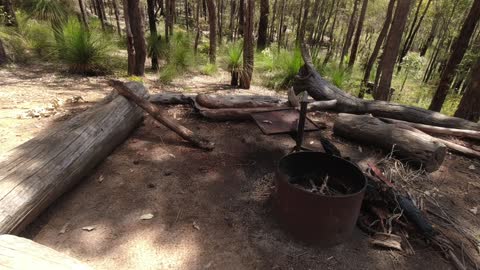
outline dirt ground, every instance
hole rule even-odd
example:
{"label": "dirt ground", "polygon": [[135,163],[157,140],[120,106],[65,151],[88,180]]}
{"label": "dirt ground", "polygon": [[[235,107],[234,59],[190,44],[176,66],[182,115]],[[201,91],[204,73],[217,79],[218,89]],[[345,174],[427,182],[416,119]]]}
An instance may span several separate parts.
{"label": "dirt ground", "polygon": [[[97,269],[426,269],[452,269],[452,265],[419,239],[411,239],[416,255],[407,255],[401,252],[378,249],[369,245],[367,236],[357,228],[350,241],[332,248],[322,249],[296,241],[279,227],[272,212],[270,198],[273,188],[273,173],[278,160],[293,147],[294,141],[287,135],[266,136],[251,122],[211,122],[194,115],[188,107],[173,106],[168,109],[170,114],[189,128],[207,136],[217,143],[214,152],[206,152],[193,148],[170,131],[147,116],[143,124],[92,173],[72,190],[65,194],[24,231],[23,236],[74,257]],[[0,150],[3,152],[18,145],[46,129],[85,109],[111,91],[103,77],[87,78],[64,76],[45,66],[0,70]],[[480,190],[468,183],[480,183],[480,162],[452,154],[448,156],[440,170],[432,174],[428,181],[414,184],[420,190],[429,191],[436,187],[437,198],[449,213],[480,237],[480,218],[468,209],[480,206]],[[202,92],[223,89],[229,77],[222,73],[216,77],[191,76],[164,89]],[[27,110],[47,104],[54,98],[64,100],[79,95],[86,102],[65,103],[56,115],[44,118],[16,118]],[[332,140],[345,154],[357,160],[380,153],[374,149],[364,146],[361,154],[357,145],[333,135]],[[310,116],[316,121],[324,122],[329,126],[326,130],[308,133],[306,141],[311,148],[321,149],[319,135],[332,136],[331,126],[335,115],[318,113]],[[235,92],[245,94],[276,94],[255,86],[253,90]],[[146,81],[151,93],[162,91],[150,75]],[[144,214],[153,214],[152,219],[142,220]],[[83,230],[89,226],[91,231]]]}

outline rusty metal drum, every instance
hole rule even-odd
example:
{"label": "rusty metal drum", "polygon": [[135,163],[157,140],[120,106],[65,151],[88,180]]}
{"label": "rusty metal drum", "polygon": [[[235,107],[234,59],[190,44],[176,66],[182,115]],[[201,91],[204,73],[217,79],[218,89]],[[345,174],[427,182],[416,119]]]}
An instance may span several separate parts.
{"label": "rusty metal drum", "polygon": [[[300,240],[320,246],[327,247],[342,243],[350,238],[354,229],[360,210],[367,184],[366,179],[361,170],[354,164],[347,160],[320,152],[295,152],[282,158],[279,163],[275,179],[276,188],[275,201],[275,211],[281,224],[291,235]],[[311,192],[291,183],[290,179],[299,175],[312,174],[328,174],[331,180],[337,183],[331,183],[348,187],[349,192],[344,194],[326,195]]]}

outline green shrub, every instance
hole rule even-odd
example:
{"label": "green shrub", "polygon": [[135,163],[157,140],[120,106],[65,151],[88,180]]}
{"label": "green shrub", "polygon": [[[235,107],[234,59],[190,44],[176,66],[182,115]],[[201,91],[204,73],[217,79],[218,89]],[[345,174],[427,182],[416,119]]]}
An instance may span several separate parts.
{"label": "green shrub", "polygon": [[226,51],[227,55],[225,60],[227,68],[230,72],[234,71],[238,71],[241,69],[242,63],[243,44],[240,42],[236,42],[238,43],[233,43],[229,44]]}
{"label": "green shrub", "polygon": [[271,87],[276,89],[281,88],[283,89],[292,86],[294,78],[298,73],[303,63],[301,52],[298,48],[293,51],[281,50],[280,51],[267,49],[261,52],[261,54],[257,54],[256,63],[258,73],[262,73],[263,80],[267,82],[265,86]]}
{"label": "green shrub", "polygon": [[216,64],[208,63],[207,64],[202,66],[200,70],[201,74],[206,75],[212,76],[213,75],[218,72],[218,68]]}
{"label": "green shrub", "polygon": [[162,82],[169,83],[176,77],[182,74],[190,68],[194,64],[195,60],[192,48],[191,39],[187,33],[181,31],[177,31],[171,38],[168,45],[162,45],[169,49],[161,50],[166,52],[165,56],[167,63],[161,70],[160,75],[160,79]]}
{"label": "green shrub", "polygon": [[109,36],[101,32],[97,29],[91,29],[87,31],[78,20],[72,18],[64,25],[56,44],[56,51],[60,60],[69,66],[70,72],[87,75],[93,75],[106,73],[110,68],[108,64],[109,57],[109,53],[113,46],[113,42]]}
{"label": "green shrub", "polygon": [[28,39],[21,34],[16,28],[10,27],[6,27],[0,26],[0,39],[2,39],[7,55],[13,63],[25,63],[29,58],[29,44]]}

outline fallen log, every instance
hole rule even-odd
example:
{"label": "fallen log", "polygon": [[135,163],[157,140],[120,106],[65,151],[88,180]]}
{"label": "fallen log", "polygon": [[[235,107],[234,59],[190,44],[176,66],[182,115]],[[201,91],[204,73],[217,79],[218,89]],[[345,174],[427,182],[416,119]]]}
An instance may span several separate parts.
{"label": "fallen log", "polygon": [[333,131],[337,135],[363,143],[380,147],[389,152],[394,146],[394,154],[399,157],[404,161],[420,166],[428,172],[432,172],[438,169],[441,165],[446,155],[446,146],[427,134],[416,132],[410,129],[394,124],[389,124],[371,116],[367,115],[357,115],[340,113],[334,123]]}
{"label": "fallen log", "polygon": [[314,111],[322,111],[331,110],[335,108],[337,103],[337,100],[326,100],[324,101],[315,101],[308,104],[307,111],[311,112]]}
{"label": "fallen log", "polygon": [[149,101],[152,103],[159,105],[168,105],[187,104],[192,104],[193,101],[197,95],[195,94],[186,94],[175,92],[166,92],[164,93],[154,94],[150,96]]}
{"label": "fallen log", "polygon": [[58,252],[50,248],[34,242],[30,240],[12,235],[0,235],[0,268],[8,270],[42,269],[55,270],[93,270],[90,267],[71,257]]}
{"label": "fallen log", "polygon": [[300,70],[294,81],[293,87],[297,95],[302,91],[306,91],[316,100],[338,100],[334,110],[341,113],[360,114],[369,113],[378,117],[383,117],[430,125],[452,128],[463,129],[467,129],[480,131],[480,124],[459,118],[447,116],[443,114],[416,107],[380,101],[374,101],[361,99],[353,96],[343,91],[321,77],[312,64],[311,58],[307,48],[302,45],[302,54],[305,64]]}
{"label": "fallen log", "polygon": [[257,96],[235,95],[226,95],[204,94],[200,94],[196,96],[195,100],[197,104],[205,108],[215,109],[234,108],[248,108],[271,107],[288,107],[289,103],[287,99],[277,98],[279,97],[255,95]]}
{"label": "fallen log", "polygon": [[[114,150],[117,145],[121,144],[138,125],[143,117],[143,111],[123,97],[113,93],[100,104],[49,130],[13,149],[0,158],[0,234],[8,233],[15,234],[20,232],[56,199],[86,176],[96,166]],[[139,96],[146,96],[147,92],[143,85],[131,82],[124,86]]]}
{"label": "fallen log", "polygon": [[233,108],[211,109],[203,107],[198,104],[195,104],[195,107],[199,114],[206,118],[213,120],[219,121],[240,120],[251,120],[251,114],[253,113],[270,111],[279,110],[283,110],[291,107],[271,107],[249,108]]}
{"label": "fallen log", "polygon": [[116,89],[119,94],[125,97],[139,106],[148,113],[155,119],[165,126],[170,129],[176,133],[181,137],[186,140],[190,142],[194,145],[202,149],[207,150],[212,150],[214,147],[214,143],[196,134],[176,121],[167,116],[163,111],[150,102],[144,99],[137,95],[128,88],[123,82],[116,80],[110,80],[109,84]]}
{"label": "fallen log", "polygon": [[391,123],[400,123],[404,124],[409,125],[417,129],[430,134],[437,134],[453,136],[463,138],[468,138],[473,139],[480,140],[480,131],[477,131],[461,129],[447,128],[422,124],[415,123],[399,120],[387,118],[380,118],[384,121]]}

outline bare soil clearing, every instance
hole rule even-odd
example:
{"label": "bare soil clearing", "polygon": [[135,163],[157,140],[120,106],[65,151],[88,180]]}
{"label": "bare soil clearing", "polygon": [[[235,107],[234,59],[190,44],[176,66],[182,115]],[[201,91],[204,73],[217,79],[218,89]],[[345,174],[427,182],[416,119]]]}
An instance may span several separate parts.
{"label": "bare soil clearing", "polygon": [[[251,122],[210,122],[192,113],[189,107],[173,106],[168,109],[169,113],[187,127],[208,137],[217,143],[214,152],[205,152],[192,147],[166,128],[156,123],[147,115],[143,125],[87,178],[63,196],[38,218],[22,235],[35,241],[76,258],[97,269],[425,269],[452,269],[451,265],[434,250],[424,245],[420,239],[411,240],[417,254],[408,256],[396,251],[380,250],[369,245],[367,236],[357,229],[351,241],[333,248],[321,249],[298,242],[285,233],[276,222],[271,209],[271,194],[273,190],[273,174],[277,161],[294,146],[294,141],[287,135],[266,136]],[[103,77],[92,78],[68,77],[49,71],[45,66],[16,68],[0,71],[0,152],[12,148],[80,110],[99,100],[111,91]],[[419,190],[434,192],[445,210],[480,237],[480,218],[468,210],[480,206],[480,189],[468,183],[480,184],[480,162],[449,154],[440,170],[432,174],[429,181],[414,183]],[[331,137],[334,114],[312,114],[312,120],[326,122],[328,129],[321,131],[308,133],[305,143],[312,148],[320,149],[319,133],[329,138],[348,156],[355,160],[366,161],[368,157],[381,155],[378,151],[365,146],[359,153],[358,145],[337,137]],[[224,86],[230,79],[223,73],[214,77],[190,75],[164,89],[172,91],[209,92],[220,88],[219,93],[235,92]],[[76,95],[81,96],[86,102],[62,105],[63,112],[49,118],[17,119],[17,115],[35,107],[44,106],[53,98],[66,99]],[[242,94],[277,94],[259,87],[249,91],[236,91]],[[146,83],[152,93],[159,92],[161,87],[148,77]]]}

